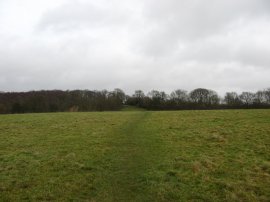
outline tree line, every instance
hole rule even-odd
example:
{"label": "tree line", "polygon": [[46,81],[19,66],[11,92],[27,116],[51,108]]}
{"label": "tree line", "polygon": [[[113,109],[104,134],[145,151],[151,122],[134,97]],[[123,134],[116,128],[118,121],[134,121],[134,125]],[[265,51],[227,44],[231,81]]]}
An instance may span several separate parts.
{"label": "tree line", "polygon": [[174,91],[169,95],[162,91],[153,90],[146,95],[140,90],[135,91],[133,95],[127,98],[126,102],[128,105],[132,105],[144,108],[150,110],[170,110],[193,109],[229,109],[262,108],[270,108],[270,88],[263,90],[255,92],[257,93],[247,92],[242,92],[240,95],[235,92],[227,92],[223,98],[219,96],[216,92],[210,89],[201,88],[197,88],[189,92],[185,90],[179,89]]}
{"label": "tree line", "polygon": [[198,88],[189,92],[181,89],[176,90],[169,94],[167,94],[163,91],[153,90],[146,94],[141,90],[136,90],[133,95],[126,95],[123,90],[117,89],[110,91],[104,90],[100,91],[80,90],[65,91],[59,90],[48,90],[24,92],[0,92],[0,114],[15,113],[53,112],[74,111],[109,111],[120,110],[125,105],[130,105],[152,110],[171,110],[194,109],[231,109],[254,108],[270,108],[270,88],[253,93],[251,92],[242,92],[240,95],[235,92],[227,92],[224,97],[220,97],[215,91],[203,88]]}
{"label": "tree line", "polygon": [[7,113],[19,113],[52,112],[75,111],[93,111],[120,110],[123,105],[123,101],[125,98],[124,92],[120,89],[115,89],[114,91],[110,91],[104,90],[100,91],[78,90],[67,91],[55,90],[46,91],[44,90],[40,91],[20,92],[4,92],[0,93],[0,113],[4,114]]}

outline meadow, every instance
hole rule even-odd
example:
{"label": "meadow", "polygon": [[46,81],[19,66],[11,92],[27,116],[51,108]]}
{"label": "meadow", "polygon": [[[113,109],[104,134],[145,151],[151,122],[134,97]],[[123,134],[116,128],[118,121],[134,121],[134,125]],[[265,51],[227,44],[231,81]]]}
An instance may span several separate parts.
{"label": "meadow", "polygon": [[36,114],[0,115],[0,201],[270,201],[270,110],[231,110],[189,111],[131,111],[127,110],[120,112],[42,113]]}

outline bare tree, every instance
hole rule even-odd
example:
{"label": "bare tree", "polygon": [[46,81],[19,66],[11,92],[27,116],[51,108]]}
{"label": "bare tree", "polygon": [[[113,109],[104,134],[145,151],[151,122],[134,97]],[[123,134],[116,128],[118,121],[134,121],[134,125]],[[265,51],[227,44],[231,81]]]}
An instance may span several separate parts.
{"label": "bare tree", "polygon": [[198,88],[190,92],[190,97],[191,101],[192,101],[198,104],[207,105],[211,105],[218,104],[219,102],[219,98],[216,92],[211,90],[200,88]]}
{"label": "bare tree", "polygon": [[241,104],[241,101],[237,93],[235,92],[227,92],[225,95],[224,100],[227,105],[235,106]]}
{"label": "bare tree", "polygon": [[125,102],[126,96],[123,90],[118,88],[115,88],[113,92],[112,92],[115,97],[120,101],[121,101],[122,104]]}
{"label": "bare tree", "polygon": [[264,89],[264,94],[266,101],[266,103],[270,104],[270,88],[269,88],[265,90]]}
{"label": "bare tree", "polygon": [[257,91],[255,95],[254,96],[254,103],[259,104],[266,103],[265,92],[263,91]]}
{"label": "bare tree", "polygon": [[166,93],[162,91],[152,90],[152,91],[148,93],[148,96],[152,99],[155,104],[158,104],[166,100],[168,96],[167,95]]}
{"label": "bare tree", "polygon": [[140,99],[144,98],[145,96],[144,92],[141,90],[135,90],[135,94],[134,92],[133,97]]}
{"label": "bare tree", "polygon": [[142,107],[142,106],[144,102],[145,95],[143,91],[141,90],[135,90],[135,92],[132,96],[132,97],[128,99],[128,103],[134,103],[132,104],[140,107]]}
{"label": "bare tree", "polygon": [[253,104],[255,98],[255,94],[250,92],[242,92],[240,96],[240,98],[243,103],[244,104],[249,105]]}
{"label": "bare tree", "polygon": [[176,102],[178,104],[183,103],[188,101],[188,96],[187,91],[179,89],[178,89],[174,91],[173,91],[170,96],[172,100]]}

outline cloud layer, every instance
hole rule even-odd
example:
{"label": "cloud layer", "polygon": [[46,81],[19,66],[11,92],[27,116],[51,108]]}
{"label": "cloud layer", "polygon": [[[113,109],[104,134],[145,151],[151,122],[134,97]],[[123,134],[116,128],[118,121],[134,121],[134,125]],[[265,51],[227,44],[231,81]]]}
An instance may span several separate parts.
{"label": "cloud layer", "polygon": [[110,0],[90,1],[82,0],[26,1],[10,0],[0,2],[0,91],[21,91],[37,89],[105,89],[121,88],[130,93],[137,89],[148,91],[152,89],[164,90],[168,92],[178,88],[183,88],[189,90],[199,87],[211,88],[221,93],[228,91],[238,91],[263,89],[270,86],[270,4],[268,0],[222,0],[218,1],[210,0],[203,1],[197,0],[143,0],[132,1]]}

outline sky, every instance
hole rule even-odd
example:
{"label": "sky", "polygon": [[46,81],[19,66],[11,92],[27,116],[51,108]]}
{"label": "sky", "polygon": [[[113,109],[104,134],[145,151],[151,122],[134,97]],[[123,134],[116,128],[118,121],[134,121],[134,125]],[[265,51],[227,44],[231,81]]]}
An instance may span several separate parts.
{"label": "sky", "polygon": [[137,88],[147,92],[153,89],[162,90],[168,93],[176,89],[184,89],[189,91],[199,87],[212,89],[221,94],[231,91],[255,91],[270,87],[270,0],[264,0],[140,0],[5,0],[0,0],[0,91],[18,91],[63,89],[61,90],[83,89],[98,90],[120,88],[131,95]]}

